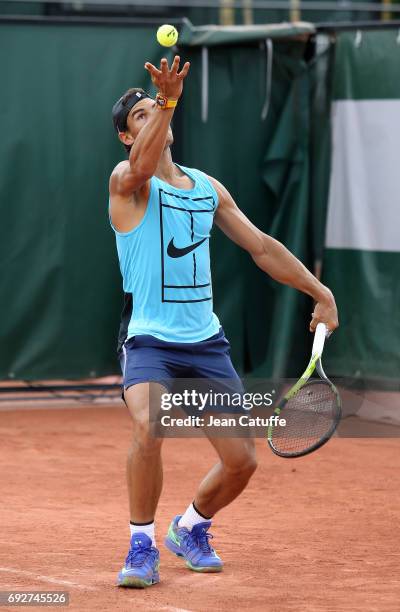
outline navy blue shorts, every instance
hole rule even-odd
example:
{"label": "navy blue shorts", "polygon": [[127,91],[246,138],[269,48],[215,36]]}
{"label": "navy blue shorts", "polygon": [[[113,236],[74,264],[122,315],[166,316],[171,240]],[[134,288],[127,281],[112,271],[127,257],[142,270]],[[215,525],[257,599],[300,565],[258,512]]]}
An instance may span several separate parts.
{"label": "navy blue shorts", "polygon": [[180,343],[163,341],[149,335],[143,335],[135,336],[126,341],[120,354],[120,362],[123,375],[123,385],[125,390],[131,386],[143,382],[155,381],[162,384],[170,391],[175,379],[229,379],[229,389],[234,391],[243,392],[242,382],[232,364],[230,354],[230,345],[221,326],[219,333],[205,340],[194,343]]}

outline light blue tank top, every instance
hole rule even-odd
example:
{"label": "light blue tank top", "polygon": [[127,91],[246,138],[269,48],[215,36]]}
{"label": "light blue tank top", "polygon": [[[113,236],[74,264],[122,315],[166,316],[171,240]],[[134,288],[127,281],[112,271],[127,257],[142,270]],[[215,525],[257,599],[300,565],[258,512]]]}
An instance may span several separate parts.
{"label": "light blue tank top", "polygon": [[142,221],[130,232],[122,233],[115,230],[118,254],[128,312],[125,308],[122,335],[127,338],[137,335],[148,334],[165,341],[190,343],[201,341],[218,333],[220,326],[219,320],[213,312],[212,287],[210,264],[209,241],[214,216],[218,203],[218,196],[212,184],[202,171],[179,166],[181,170],[191,178],[194,183],[193,189],[181,190],[155,177],[152,176],[148,204]]}

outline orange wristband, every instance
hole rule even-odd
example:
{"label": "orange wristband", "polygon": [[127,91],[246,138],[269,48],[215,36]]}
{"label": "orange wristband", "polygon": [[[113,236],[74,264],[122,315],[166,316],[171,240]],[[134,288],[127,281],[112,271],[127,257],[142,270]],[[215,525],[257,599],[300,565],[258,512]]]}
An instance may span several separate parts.
{"label": "orange wristband", "polygon": [[157,93],[156,98],[156,102],[159,107],[164,110],[174,108],[177,106],[178,101],[177,99],[169,98],[168,97],[163,95],[164,94]]}

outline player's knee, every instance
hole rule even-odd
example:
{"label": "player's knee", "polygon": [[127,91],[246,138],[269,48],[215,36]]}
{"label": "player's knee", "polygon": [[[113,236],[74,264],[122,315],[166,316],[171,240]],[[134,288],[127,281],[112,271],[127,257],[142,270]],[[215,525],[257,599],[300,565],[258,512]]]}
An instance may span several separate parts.
{"label": "player's knee", "polygon": [[138,419],[134,421],[133,432],[132,447],[144,457],[159,454],[161,450],[162,442],[162,438],[156,436],[156,432],[151,423],[149,423],[148,419]]}
{"label": "player's knee", "polygon": [[135,435],[132,442],[132,452],[134,449],[135,453],[139,453],[142,458],[151,457],[160,454],[161,451],[162,441],[161,439],[152,437],[151,435]]}
{"label": "player's knee", "polygon": [[256,470],[258,465],[256,456],[252,454],[247,457],[247,458],[242,467],[242,476],[244,480],[249,481],[252,476]]}
{"label": "player's knee", "polygon": [[256,470],[258,465],[256,455],[254,449],[250,449],[247,453],[239,455],[235,462],[223,465],[226,471],[233,479],[244,481],[248,482],[247,481],[249,480]]}

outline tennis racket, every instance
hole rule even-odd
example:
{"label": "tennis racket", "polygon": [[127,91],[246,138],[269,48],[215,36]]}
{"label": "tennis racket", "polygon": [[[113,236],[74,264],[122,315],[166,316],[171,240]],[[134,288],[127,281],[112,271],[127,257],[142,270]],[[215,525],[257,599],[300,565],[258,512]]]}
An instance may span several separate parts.
{"label": "tennis racket", "polygon": [[[310,361],[302,376],[277,405],[274,411],[275,415],[286,420],[286,426],[270,425],[268,429],[268,443],[273,452],[279,456],[288,458],[303,456],[316,450],[328,441],[336,430],[341,417],[341,402],[339,394],[336,388],[326,375],[323,369],[321,361],[327,330],[325,324],[319,323],[316,328]],[[319,378],[310,378],[316,369]]]}

